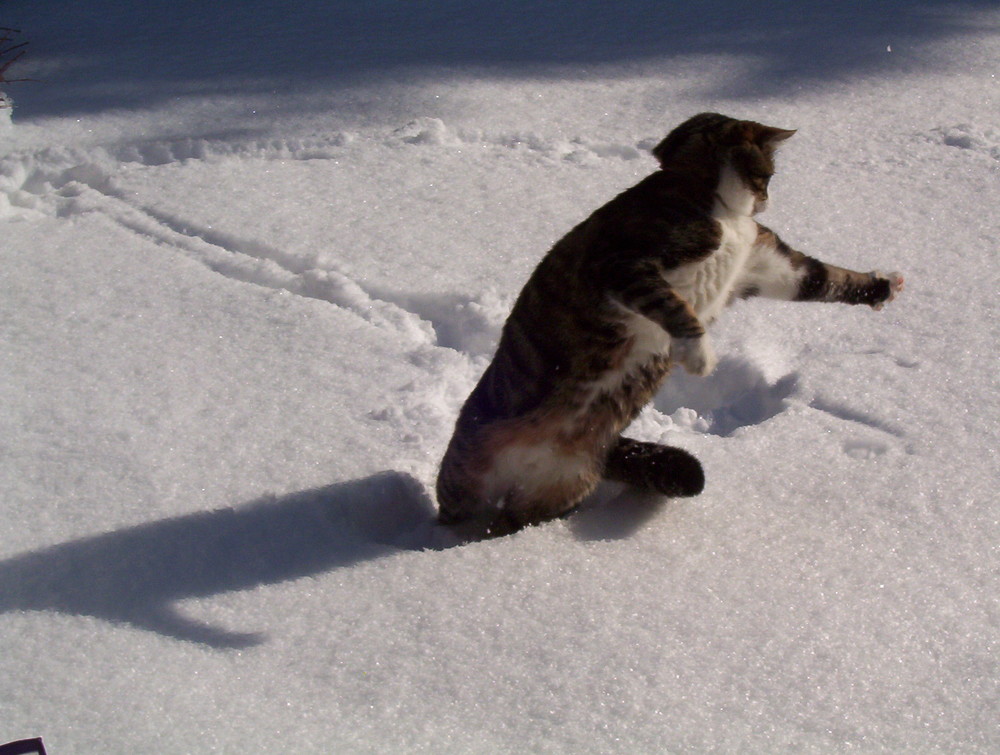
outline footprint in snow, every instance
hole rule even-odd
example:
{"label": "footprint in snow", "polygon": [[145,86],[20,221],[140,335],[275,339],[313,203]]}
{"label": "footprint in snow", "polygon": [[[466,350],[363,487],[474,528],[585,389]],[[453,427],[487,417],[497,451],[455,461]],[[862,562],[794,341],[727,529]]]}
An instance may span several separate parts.
{"label": "footprint in snow", "polygon": [[969,124],[959,124],[952,126],[935,128],[930,133],[931,138],[947,146],[975,152],[990,156],[994,159],[1000,160],[1000,129],[990,127],[982,128]]}

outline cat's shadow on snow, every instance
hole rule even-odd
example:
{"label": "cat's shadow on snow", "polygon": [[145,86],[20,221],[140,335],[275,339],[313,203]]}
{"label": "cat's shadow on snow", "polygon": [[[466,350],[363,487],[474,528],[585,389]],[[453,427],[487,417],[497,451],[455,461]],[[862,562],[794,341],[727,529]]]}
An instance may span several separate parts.
{"label": "cat's shadow on snow", "polygon": [[567,520],[568,529],[578,541],[608,541],[628,538],[638,531],[651,519],[661,513],[672,501],[659,493],[641,490],[618,483],[603,482],[580,506]]}
{"label": "cat's shadow on snow", "polygon": [[[272,584],[317,574],[407,550],[443,550],[463,542],[435,522],[436,511],[423,485],[409,475],[388,471],[373,476],[279,497],[269,496],[238,507],[190,514],[59,544],[0,561],[0,613],[19,611],[54,611],[134,626],[166,636],[224,649],[249,647],[265,641],[265,635],[215,626],[188,617],[176,606],[179,601]],[[637,493],[621,492],[614,486],[602,486],[569,521],[570,531],[580,539],[615,539],[632,533],[656,510],[656,502]]]}
{"label": "cat's shadow on snow", "polygon": [[96,617],[219,648],[241,648],[261,643],[265,636],[217,627],[186,617],[174,606],[178,601],[290,580],[385,556],[403,550],[443,549],[458,543],[434,523],[435,508],[421,484],[410,476],[395,471],[280,497],[267,497],[239,507],[186,515],[72,541],[0,561],[0,613],[25,610],[45,610]]}

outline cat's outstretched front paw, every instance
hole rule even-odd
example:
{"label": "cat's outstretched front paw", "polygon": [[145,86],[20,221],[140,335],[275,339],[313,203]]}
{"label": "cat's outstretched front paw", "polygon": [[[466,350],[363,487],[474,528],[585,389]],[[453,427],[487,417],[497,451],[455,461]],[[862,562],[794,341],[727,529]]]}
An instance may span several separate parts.
{"label": "cat's outstretched front paw", "polygon": [[671,348],[671,357],[675,363],[680,363],[691,375],[706,376],[714,370],[717,364],[718,360],[706,336],[694,338],[677,338],[672,341]]}
{"label": "cat's outstretched front paw", "polygon": [[888,290],[886,296],[877,302],[872,304],[872,308],[877,311],[882,309],[886,303],[890,302],[895,299],[896,295],[902,291],[904,287],[904,280],[903,275],[897,272],[889,273],[883,273],[880,271],[874,271],[870,274],[877,283],[886,282]]}

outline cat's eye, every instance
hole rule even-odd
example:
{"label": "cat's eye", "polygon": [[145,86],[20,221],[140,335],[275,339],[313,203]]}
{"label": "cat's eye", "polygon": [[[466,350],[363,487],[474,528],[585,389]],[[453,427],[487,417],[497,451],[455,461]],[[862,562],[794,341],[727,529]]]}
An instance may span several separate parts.
{"label": "cat's eye", "polygon": [[766,190],[771,178],[771,173],[755,172],[750,175],[750,183],[758,190]]}

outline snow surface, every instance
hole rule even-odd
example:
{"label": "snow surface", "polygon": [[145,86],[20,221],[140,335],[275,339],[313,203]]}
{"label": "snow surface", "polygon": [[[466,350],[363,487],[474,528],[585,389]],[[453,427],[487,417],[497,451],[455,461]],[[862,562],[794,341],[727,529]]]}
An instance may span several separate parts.
{"label": "snow surface", "polygon": [[[0,741],[43,735],[51,753],[354,752],[997,752],[1000,748],[1000,484],[997,313],[1000,183],[1000,14],[995,3],[652,2],[354,3],[8,0],[0,20],[32,42],[19,74],[39,81],[9,86],[16,110],[0,134],[0,482]],[[507,310],[537,260],[571,225],[655,167],[646,150],[682,119],[708,108],[799,130],[782,151],[766,222],[796,246],[843,267],[904,271],[908,289],[885,310],[756,301],[738,304],[712,331],[722,362],[708,379],[677,376],[632,427],[633,435],[687,447],[704,462],[708,487],[698,499],[662,500],[606,485],[577,515],[499,540],[462,546],[433,526],[432,482],[459,406],[489,359]]]}

